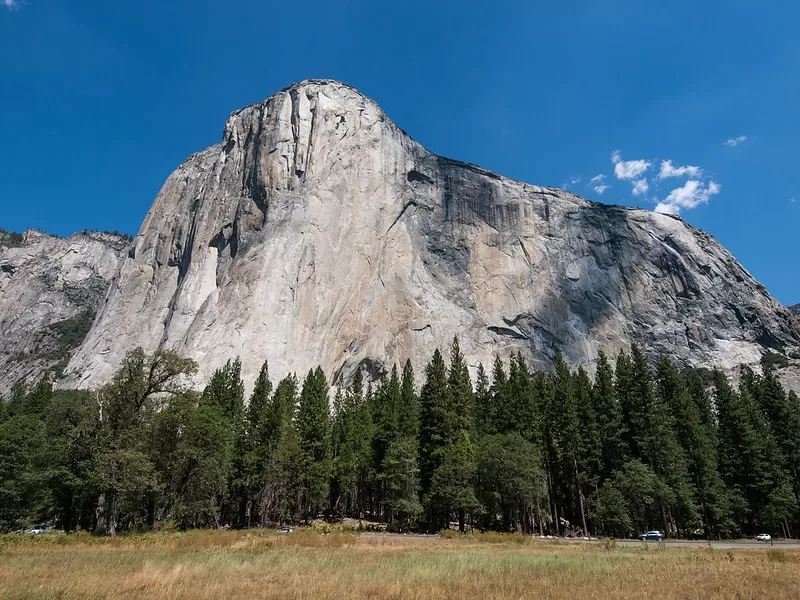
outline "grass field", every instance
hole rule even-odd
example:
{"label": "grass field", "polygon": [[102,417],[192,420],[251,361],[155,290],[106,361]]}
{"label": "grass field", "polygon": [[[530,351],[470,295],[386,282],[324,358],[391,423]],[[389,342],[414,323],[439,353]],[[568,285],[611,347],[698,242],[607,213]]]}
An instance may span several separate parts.
{"label": "grass field", "polygon": [[243,600],[250,598],[324,599],[375,598],[417,599],[484,598],[613,599],[620,598],[703,599],[800,598],[800,550],[765,549],[721,551],[708,548],[670,548],[651,545],[618,547],[612,544],[543,543],[519,536],[480,535],[443,539],[370,539],[340,532],[325,536],[309,530],[283,536],[272,532],[205,531],[100,539],[76,535],[0,536],[0,598],[225,598]]}

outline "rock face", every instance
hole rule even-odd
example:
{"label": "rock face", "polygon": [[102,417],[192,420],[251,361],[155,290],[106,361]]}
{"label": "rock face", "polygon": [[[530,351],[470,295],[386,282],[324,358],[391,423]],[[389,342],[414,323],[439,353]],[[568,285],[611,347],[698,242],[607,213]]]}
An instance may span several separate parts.
{"label": "rock face", "polygon": [[765,349],[783,350],[800,345],[800,333],[786,310],[713,238],[672,216],[591,202],[565,191],[525,184],[430,153],[391,122],[376,104],[344,84],[328,80],[301,82],[230,116],[220,144],[192,156],[169,177],[146,218],[85,342],[69,363],[66,384],[92,388],[107,381],[125,353],[135,347],[171,349],[198,360],[203,380],[228,359],[240,355],[249,386],[266,358],[275,376],[321,364],[331,378],[347,377],[362,363],[374,374],[409,357],[420,376],[435,347],[446,349],[456,334],[472,367],[520,350],[537,368],[549,366],[558,347],[571,364],[592,366],[601,348],[612,356],[635,341],[653,355],[665,351],[689,364],[731,368],[740,362],[757,363]]}
{"label": "rock face", "polygon": [[70,356],[86,335],[98,308],[105,296],[112,278],[118,271],[126,242],[120,236],[98,233],[77,234],[65,239],[30,230],[22,236],[2,233],[0,237],[0,397],[6,396],[15,383],[32,383],[48,372],[58,375],[62,372]]}

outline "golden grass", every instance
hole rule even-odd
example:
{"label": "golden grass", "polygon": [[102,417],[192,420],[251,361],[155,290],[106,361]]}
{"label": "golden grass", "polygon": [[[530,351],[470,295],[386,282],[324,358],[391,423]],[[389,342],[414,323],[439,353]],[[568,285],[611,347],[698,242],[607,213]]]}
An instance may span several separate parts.
{"label": "golden grass", "polygon": [[0,536],[0,598],[97,598],[227,598],[238,600],[253,598],[342,600],[353,598],[432,599],[471,598],[615,599],[619,598],[706,599],[800,598],[800,551],[759,549],[723,551],[700,548],[566,544],[547,544],[519,536],[462,536],[455,539],[391,539],[360,537],[340,532],[325,536],[308,529],[284,536],[268,531],[230,532],[203,531],[97,539],[86,536]]}

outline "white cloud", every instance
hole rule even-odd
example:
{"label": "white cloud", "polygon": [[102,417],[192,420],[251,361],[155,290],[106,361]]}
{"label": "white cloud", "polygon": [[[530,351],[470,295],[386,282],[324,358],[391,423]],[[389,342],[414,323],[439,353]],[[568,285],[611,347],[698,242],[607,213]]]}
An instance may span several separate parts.
{"label": "white cloud", "polygon": [[606,184],[606,174],[598,174],[590,179],[588,187],[591,187],[597,194],[602,195],[610,186]]}
{"label": "white cloud", "polygon": [[681,187],[673,189],[663,201],[658,203],[655,209],[658,212],[669,214],[679,214],[682,209],[691,209],[697,207],[698,205],[707,203],[711,196],[719,193],[721,186],[713,181],[709,181],[707,185],[700,181],[696,180],[689,180]]}
{"label": "white cloud", "polygon": [[686,166],[674,167],[671,160],[665,160],[661,162],[660,171],[658,175],[658,179],[665,179],[671,177],[676,177],[687,176],[695,178],[701,177],[702,173],[702,168],[695,166]]}
{"label": "white cloud", "polygon": [[18,0],[2,0],[4,6],[12,10],[18,8],[19,4]]}
{"label": "white cloud", "polygon": [[640,179],[633,182],[633,192],[632,190],[633,195],[643,195],[647,192],[649,188],[648,183],[646,179]]}
{"label": "white cloud", "polygon": [[731,138],[725,141],[724,144],[729,147],[735,147],[746,141],[747,137],[743,135],[735,138]]}
{"label": "white cloud", "polygon": [[675,214],[675,215],[679,214],[680,210],[677,206],[668,204],[663,202],[659,202],[656,206],[654,210],[655,212],[665,214]]}
{"label": "white cloud", "polygon": [[574,185],[581,182],[581,178],[577,177],[571,176],[568,181],[562,185],[562,188],[567,188],[572,185]]}
{"label": "white cloud", "polygon": [[623,161],[619,150],[615,150],[610,157],[615,166],[615,176],[621,180],[634,180],[650,168],[651,162],[644,160],[639,160]]}

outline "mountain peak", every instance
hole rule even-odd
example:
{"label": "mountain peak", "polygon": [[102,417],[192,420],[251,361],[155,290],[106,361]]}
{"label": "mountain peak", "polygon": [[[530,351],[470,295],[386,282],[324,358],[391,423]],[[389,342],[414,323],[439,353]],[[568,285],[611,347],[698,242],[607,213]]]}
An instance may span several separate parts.
{"label": "mountain peak", "polygon": [[800,347],[800,334],[793,318],[712,237],[669,216],[589,202],[568,192],[514,181],[472,165],[438,157],[404,134],[376,104],[348,85],[332,80],[308,80],[291,85],[263,102],[235,111],[226,122],[222,143],[190,157],[167,181],[155,200],[83,345],[67,366],[68,384],[92,388],[107,381],[129,349],[169,349],[199,360],[199,384],[230,358],[241,356],[244,380],[252,382],[266,358],[273,373],[302,372],[320,364],[333,379],[345,378],[364,364],[376,375],[409,358],[419,374],[435,348],[447,348],[455,334],[471,367],[519,352],[536,368],[549,368],[558,349],[570,364],[592,367],[601,349],[612,357],[636,343],[652,357],[664,352],[680,363],[732,369],[740,363],[757,364],[765,351]]}

